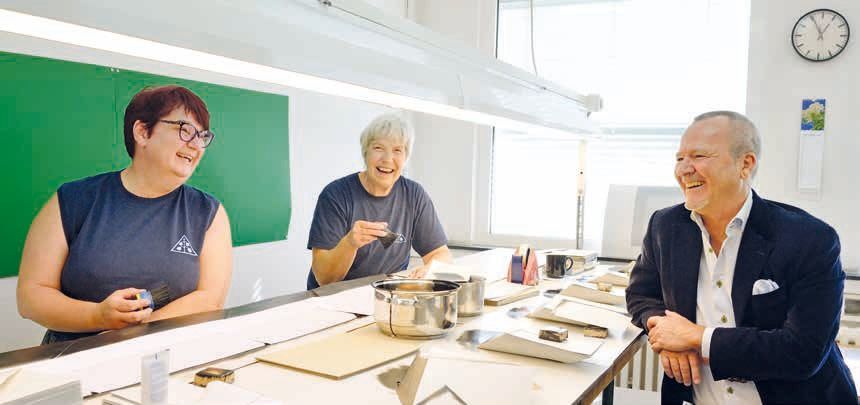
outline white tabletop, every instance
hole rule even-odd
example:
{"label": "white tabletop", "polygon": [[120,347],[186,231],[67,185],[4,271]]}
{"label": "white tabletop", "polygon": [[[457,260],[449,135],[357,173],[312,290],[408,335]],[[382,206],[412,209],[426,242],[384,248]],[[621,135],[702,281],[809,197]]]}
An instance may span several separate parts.
{"label": "white tabletop", "polygon": [[[570,365],[547,360],[470,348],[456,341],[465,331],[475,329],[499,331],[525,327],[535,327],[553,323],[524,317],[514,317],[508,314],[511,309],[526,306],[534,306],[549,299],[542,295],[499,307],[486,307],[482,315],[474,317],[461,317],[457,325],[442,339],[424,341],[421,353],[447,354],[456,358],[495,361],[534,367],[537,371],[534,386],[525,388],[534,390],[537,404],[569,404],[591,388],[591,400],[603,387],[593,390],[595,382],[602,379],[609,381],[606,374],[615,364],[616,373],[623,365],[618,360],[622,352],[634,345],[642,329],[628,324],[609,336],[591,358]],[[340,380],[335,380],[317,375],[260,362],[254,362],[235,371],[235,385],[287,403],[351,403],[400,404],[395,390],[397,382],[403,375],[415,356],[411,355]],[[273,351],[278,351],[344,332],[373,323],[373,317],[363,317],[316,333],[235,356],[230,359],[247,359],[250,363],[256,356]],[[496,249],[458,258],[457,263],[476,267],[489,276],[506,272],[511,249]],[[192,381],[194,373],[202,369],[203,365],[171,374],[171,379],[186,382]],[[541,291],[561,287],[565,280],[547,280],[540,285]],[[85,404],[99,404],[108,393],[86,398]],[[494,384],[515,383],[503,381],[474,381],[485,386],[487,390],[492,390]],[[571,334],[582,333],[582,328],[570,325],[556,324],[568,328]],[[209,364],[217,366],[220,361]]]}

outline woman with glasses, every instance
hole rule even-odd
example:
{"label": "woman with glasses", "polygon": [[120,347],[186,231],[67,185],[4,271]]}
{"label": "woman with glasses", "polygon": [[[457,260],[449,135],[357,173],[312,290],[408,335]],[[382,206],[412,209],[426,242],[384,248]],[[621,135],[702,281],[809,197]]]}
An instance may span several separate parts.
{"label": "woman with glasses", "polygon": [[[447,245],[447,239],[430,197],[419,183],[400,176],[410,154],[413,143],[412,131],[406,121],[393,114],[385,114],[375,119],[365,128],[360,137],[361,150],[366,170],[333,181],[324,188],[317,201],[307,247],[312,250],[312,267],[307,279],[307,290],[334,282],[379,274],[393,273],[407,268],[411,248],[421,255],[425,265],[434,260],[451,262],[451,255]],[[423,273],[426,267],[415,274]]]}
{"label": "woman with glasses", "polygon": [[189,90],[176,85],[145,89],[134,96],[125,110],[124,125],[125,146],[132,163],[121,171],[106,173],[61,185],[32,222],[23,250],[17,289],[17,301],[20,314],[48,328],[42,344],[67,340],[150,321],[222,308],[228,290],[232,267],[230,226],[224,207],[212,196],[186,184],[215,136],[208,128],[210,116],[204,102]]}

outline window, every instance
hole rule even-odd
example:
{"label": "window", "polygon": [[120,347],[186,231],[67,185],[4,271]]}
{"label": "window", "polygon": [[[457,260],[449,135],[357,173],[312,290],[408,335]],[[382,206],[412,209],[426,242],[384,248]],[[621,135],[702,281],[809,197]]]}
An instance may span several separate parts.
{"label": "window", "polygon": [[538,75],[581,93],[599,93],[604,99],[605,109],[590,117],[602,127],[605,135],[584,141],[547,136],[539,133],[524,133],[496,130],[490,147],[491,158],[489,202],[490,214],[484,243],[506,235],[519,235],[574,243],[577,222],[576,195],[580,148],[584,151],[585,196],[584,217],[585,248],[598,248],[609,184],[650,185],[673,185],[674,155],[681,132],[696,114],[715,109],[745,111],[750,0],[534,0],[534,65],[530,49],[530,9],[528,0],[500,0],[497,46],[498,59],[532,72],[536,66]]}

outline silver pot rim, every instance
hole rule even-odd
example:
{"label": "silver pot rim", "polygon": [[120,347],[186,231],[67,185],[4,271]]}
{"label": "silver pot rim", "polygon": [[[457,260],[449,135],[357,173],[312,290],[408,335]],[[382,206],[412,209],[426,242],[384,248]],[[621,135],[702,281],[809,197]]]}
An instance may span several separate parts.
{"label": "silver pot rim", "polygon": [[[460,289],[461,285],[453,281],[430,279],[385,279],[372,282],[371,285],[377,292],[392,294],[419,294],[423,296],[430,296],[447,295]],[[423,285],[441,286],[443,289],[436,291],[425,291],[403,290],[384,288],[387,286],[397,286],[402,284]]]}

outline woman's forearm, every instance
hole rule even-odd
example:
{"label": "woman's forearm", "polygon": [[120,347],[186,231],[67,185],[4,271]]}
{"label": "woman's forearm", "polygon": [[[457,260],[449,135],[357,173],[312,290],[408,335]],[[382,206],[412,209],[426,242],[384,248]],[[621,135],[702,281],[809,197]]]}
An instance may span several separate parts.
{"label": "woman's forearm", "polygon": [[196,290],[184,296],[171,302],[167,305],[153,312],[146,322],[149,322],[196,313],[218,310],[223,308],[224,300],[219,294],[203,290]]}
{"label": "woman's forearm", "polygon": [[354,262],[357,251],[349,242],[345,236],[334,248],[329,250],[319,249],[313,249],[312,271],[319,285],[324,285],[343,280]]}
{"label": "woman's forearm", "polygon": [[30,319],[51,330],[66,332],[92,332],[106,329],[105,325],[98,318],[97,303],[73,299],[53,288],[41,286],[30,286],[19,289],[19,300],[18,307],[20,315],[25,318]]}
{"label": "woman's forearm", "polygon": [[449,263],[453,263],[453,258],[447,245],[443,245],[438,248],[434,250],[422,257],[424,264],[429,264],[433,261],[439,261]]}

